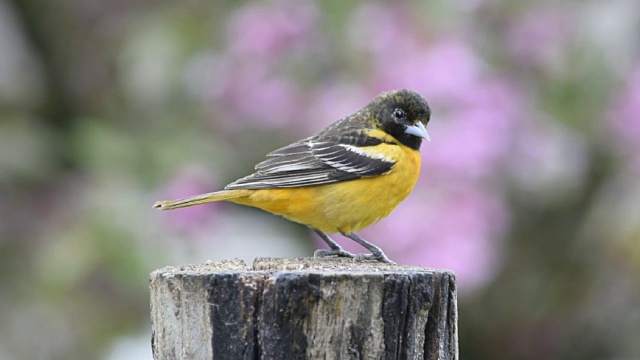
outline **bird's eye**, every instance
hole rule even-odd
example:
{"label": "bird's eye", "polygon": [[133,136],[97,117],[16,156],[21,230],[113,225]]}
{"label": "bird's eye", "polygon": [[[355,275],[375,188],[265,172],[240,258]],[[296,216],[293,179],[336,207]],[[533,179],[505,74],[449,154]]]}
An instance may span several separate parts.
{"label": "bird's eye", "polygon": [[393,114],[394,118],[399,119],[404,119],[405,117],[405,112],[401,109],[398,108],[394,110]]}

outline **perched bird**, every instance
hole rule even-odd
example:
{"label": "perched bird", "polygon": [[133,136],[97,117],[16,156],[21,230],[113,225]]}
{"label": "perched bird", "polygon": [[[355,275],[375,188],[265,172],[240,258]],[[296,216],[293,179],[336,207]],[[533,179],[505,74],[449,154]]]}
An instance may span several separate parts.
{"label": "perched bird", "polygon": [[[311,228],[329,245],[330,250],[317,250],[314,256],[337,256],[376,260],[392,263],[381,249],[358,236],[354,233],[365,228],[390,214],[395,207],[409,195],[417,181],[420,171],[421,161],[419,151],[422,139],[430,140],[425,126],[430,121],[430,109],[426,101],[418,94],[409,90],[399,90],[381,94],[363,108],[329,126],[312,136],[298,141],[267,154],[267,159],[256,165],[254,173],[228,184],[223,190],[172,201],[159,201],[154,204],[154,208],[169,210],[195,205],[219,201],[226,201],[259,208]],[[368,249],[372,253],[355,255],[346,251],[326,234],[340,233]]]}

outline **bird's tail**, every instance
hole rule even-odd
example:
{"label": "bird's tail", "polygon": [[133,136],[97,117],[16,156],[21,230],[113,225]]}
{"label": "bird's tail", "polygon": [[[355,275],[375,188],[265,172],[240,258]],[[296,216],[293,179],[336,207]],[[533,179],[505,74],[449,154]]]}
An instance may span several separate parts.
{"label": "bird's tail", "polygon": [[169,201],[157,201],[152,207],[164,210],[170,210],[202,204],[206,203],[229,200],[244,196],[245,196],[244,191],[234,190],[224,190],[215,192],[198,195],[181,199]]}

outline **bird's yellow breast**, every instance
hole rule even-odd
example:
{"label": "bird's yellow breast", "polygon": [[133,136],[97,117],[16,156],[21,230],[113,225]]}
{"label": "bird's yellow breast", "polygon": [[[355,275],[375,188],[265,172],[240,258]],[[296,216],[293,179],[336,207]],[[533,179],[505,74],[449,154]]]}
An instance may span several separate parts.
{"label": "bird's yellow breast", "polygon": [[228,200],[236,203],[256,207],[327,233],[348,232],[358,231],[389,215],[401,201],[409,195],[417,181],[420,171],[421,161],[419,152],[399,144],[382,144],[363,150],[395,160],[396,164],[386,174],[354,180],[322,185],[290,188],[275,189],[245,190],[246,196]]}

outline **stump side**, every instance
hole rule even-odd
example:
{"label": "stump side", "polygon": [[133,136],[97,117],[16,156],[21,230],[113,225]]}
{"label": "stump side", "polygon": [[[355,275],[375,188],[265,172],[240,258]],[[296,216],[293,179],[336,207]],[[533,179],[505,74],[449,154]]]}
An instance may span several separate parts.
{"label": "stump side", "polygon": [[210,316],[210,307],[203,304],[201,300],[206,298],[208,291],[206,285],[208,276],[204,274],[167,273],[156,271],[151,274],[150,284],[151,292],[152,349],[155,359],[207,359],[212,352],[210,348],[211,328],[206,321]]}
{"label": "stump side", "polygon": [[455,276],[451,272],[420,267],[392,265],[373,262],[357,262],[347,259],[284,259],[258,258],[251,269],[239,260],[182,267],[169,267],[154,271],[150,277],[153,351],[155,359],[268,359],[292,358],[311,359],[319,358],[402,359],[458,359]]}

